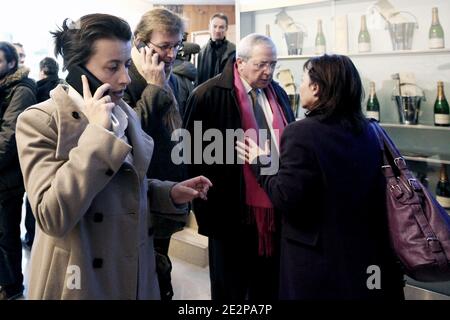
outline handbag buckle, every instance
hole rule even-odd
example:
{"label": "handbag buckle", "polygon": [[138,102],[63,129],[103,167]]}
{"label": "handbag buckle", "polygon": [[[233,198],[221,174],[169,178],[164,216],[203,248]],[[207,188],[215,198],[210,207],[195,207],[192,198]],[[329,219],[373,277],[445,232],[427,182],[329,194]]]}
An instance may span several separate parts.
{"label": "handbag buckle", "polygon": [[393,194],[394,194],[397,199],[401,197],[403,194],[403,192],[401,188],[398,184],[394,184],[396,185],[390,185],[390,189]]}
{"label": "handbag buckle", "polygon": [[[394,164],[395,162],[396,166],[400,168],[400,169],[403,168],[407,167],[405,159],[402,157],[398,157],[394,159]],[[400,163],[400,162],[402,162],[401,166]]]}
{"label": "handbag buckle", "polygon": [[409,178],[408,181],[409,185],[415,190],[413,191],[420,191],[421,189],[420,185],[419,184],[415,178]]}
{"label": "handbag buckle", "polygon": [[435,253],[443,251],[440,241],[434,236],[428,236],[426,239],[433,253]]}

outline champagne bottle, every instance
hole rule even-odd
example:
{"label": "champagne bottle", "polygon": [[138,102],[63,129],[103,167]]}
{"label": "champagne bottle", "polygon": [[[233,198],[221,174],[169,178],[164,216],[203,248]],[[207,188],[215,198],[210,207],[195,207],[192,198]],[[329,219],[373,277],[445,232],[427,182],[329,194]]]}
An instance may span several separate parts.
{"label": "champagne bottle", "polygon": [[366,20],[366,16],[362,14],[361,19],[361,24],[360,31],[358,37],[358,51],[361,52],[370,52],[371,50],[371,40],[370,35],[367,28]]}
{"label": "champagne bottle", "polygon": [[270,32],[270,24],[266,24],[265,29],[266,27],[265,35],[270,38],[271,37]]}
{"label": "champagne bottle", "polygon": [[320,19],[318,20],[317,29],[317,34],[315,40],[315,53],[319,55],[321,55],[325,53],[326,51],[326,42],[324,34],[322,28],[322,20]]}
{"label": "champagne bottle", "polygon": [[434,106],[434,122],[436,126],[450,126],[450,110],[448,102],[445,97],[444,92],[444,86],[442,81],[438,81],[437,92],[437,97]]}
{"label": "champagne bottle", "polygon": [[369,97],[367,103],[367,110],[366,114],[367,118],[372,118],[378,121],[380,120],[379,114],[380,110],[380,106],[377,98],[375,88],[375,84],[374,82],[370,82],[370,92]]}
{"label": "champagne bottle", "polygon": [[436,199],[441,205],[443,207],[447,209],[450,209],[450,184],[447,173],[445,164],[441,164],[440,174],[440,178],[436,188]]}
{"label": "champagne bottle", "polygon": [[429,32],[429,48],[432,49],[437,49],[444,48],[445,46],[444,36],[444,32],[442,27],[439,21],[438,12],[438,8],[433,6],[432,11],[432,23]]}

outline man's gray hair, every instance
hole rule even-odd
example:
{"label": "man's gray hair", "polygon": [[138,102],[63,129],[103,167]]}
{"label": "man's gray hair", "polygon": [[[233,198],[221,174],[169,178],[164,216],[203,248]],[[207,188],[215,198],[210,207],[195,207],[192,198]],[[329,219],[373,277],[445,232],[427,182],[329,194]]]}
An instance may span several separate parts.
{"label": "man's gray hair", "polygon": [[252,33],[242,38],[237,47],[237,58],[241,58],[243,60],[249,60],[252,56],[252,51],[255,46],[260,45],[264,45],[271,48],[276,52],[276,47],[272,40],[268,37],[264,35],[260,34]]}

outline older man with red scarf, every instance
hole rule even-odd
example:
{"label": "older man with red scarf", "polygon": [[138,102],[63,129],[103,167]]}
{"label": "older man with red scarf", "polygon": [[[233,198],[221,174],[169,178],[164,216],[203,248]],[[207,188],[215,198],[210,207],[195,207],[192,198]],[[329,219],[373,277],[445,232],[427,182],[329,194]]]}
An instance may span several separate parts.
{"label": "older man with red scarf", "polygon": [[[208,176],[214,185],[208,195],[208,201],[194,202],[194,211],[199,227],[199,233],[209,237],[209,260],[212,300],[268,300],[277,298],[279,253],[278,244],[279,226],[278,217],[267,194],[258,184],[249,166],[238,161],[234,153],[234,144],[223,143],[223,150],[215,150],[223,156],[223,161],[194,163],[188,166],[190,176],[201,174]],[[199,86],[193,93],[188,101],[184,122],[184,126],[193,135],[196,122],[201,121],[202,130],[215,129],[225,138],[227,133],[241,129],[247,131],[264,129],[270,142],[272,155],[278,153],[279,138],[285,126],[295,120],[287,94],[272,78],[277,61],[276,48],[271,39],[260,34],[251,34],[242,39],[238,46],[236,59],[230,60],[222,73]],[[204,142],[201,150],[203,155],[208,144]],[[200,151],[192,146],[191,155]]]}

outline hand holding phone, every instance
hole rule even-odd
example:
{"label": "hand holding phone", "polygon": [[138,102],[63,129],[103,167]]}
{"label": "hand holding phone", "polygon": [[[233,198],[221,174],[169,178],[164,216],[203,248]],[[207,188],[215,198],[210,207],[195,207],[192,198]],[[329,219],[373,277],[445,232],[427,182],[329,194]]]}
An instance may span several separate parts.
{"label": "hand holding phone", "polygon": [[115,104],[111,99],[110,95],[105,95],[110,88],[110,84],[103,84],[95,91],[94,95],[92,95],[88,79],[86,75],[82,75],[81,78],[83,89],[83,97],[85,104],[85,108],[83,112],[90,123],[99,125],[109,130],[111,127],[111,114]]}
{"label": "hand holding phone", "polygon": [[[167,77],[165,71],[165,66],[164,61],[160,60],[160,56],[153,48],[149,47],[144,44],[144,48],[140,50],[141,60],[142,72],[147,83],[163,87],[166,85]],[[137,47],[141,44],[138,42]]]}

